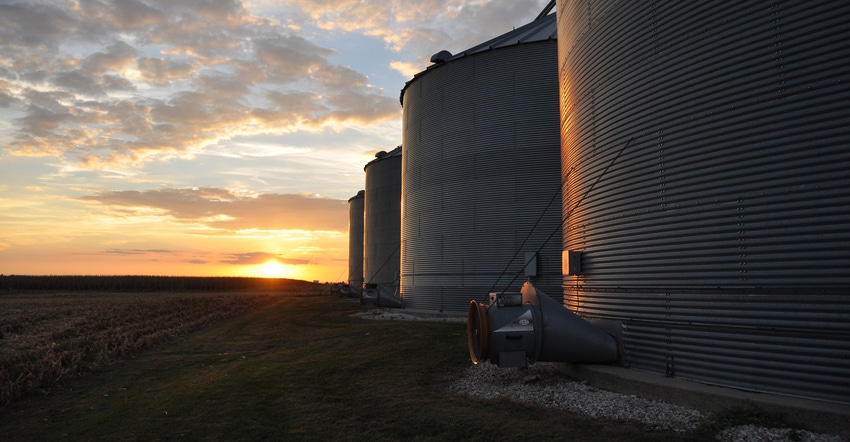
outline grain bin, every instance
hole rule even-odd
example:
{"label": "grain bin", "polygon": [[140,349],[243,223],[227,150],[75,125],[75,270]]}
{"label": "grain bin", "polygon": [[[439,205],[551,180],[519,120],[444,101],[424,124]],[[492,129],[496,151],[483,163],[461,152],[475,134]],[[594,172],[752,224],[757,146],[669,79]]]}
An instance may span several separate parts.
{"label": "grain bin", "polygon": [[364,200],[365,190],[361,190],[354,196],[349,199],[349,270],[348,275],[349,291],[345,294],[352,297],[359,297],[361,288],[363,283],[364,229]]}
{"label": "grain bin", "polygon": [[401,289],[406,308],[465,313],[471,298],[486,298],[491,291],[517,290],[526,280],[561,301],[560,244],[560,186],[556,22],[552,14],[455,55],[443,50],[431,57],[434,64],[407,83],[401,93],[403,112]]}
{"label": "grain bin", "polygon": [[850,171],[850,2],[655,2],[586,0],[557,2],[563,170],[569,173],[563,189],[564,292],[567,308],[616,335],[626,364],[635,369],[743,389],[838,402],[850,403]]}
{"label": "grain bin", "polygon": [[364,288],[361,298],[361,303],[397,307],[402,307],[399,292],[401,193],[401,162],[402,148],[400,146],[388,152],[382,151],[377,153],[375,159],[365,165],[364,234],[364,254],[363,267]]}

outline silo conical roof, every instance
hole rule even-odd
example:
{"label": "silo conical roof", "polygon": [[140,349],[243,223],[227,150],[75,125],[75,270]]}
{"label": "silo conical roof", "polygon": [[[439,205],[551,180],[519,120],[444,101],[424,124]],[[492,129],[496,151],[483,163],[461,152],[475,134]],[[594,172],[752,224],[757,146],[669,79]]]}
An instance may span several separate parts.
{"label": "silo conical roof", "polygon": [[461,58],[491,50],[504,48],[517,45],[557,39],[557,30],[556,15],[553,13],[477,45],[453,55],[448,51],[442,50],[434,54],[431,60],[436,63],[430,66],[426,70],[414,75],[414,79],[406,83],[400,94],[400,101],[403,106],[403,97],[405,91],[412,81],[428,72],[432,69]]}

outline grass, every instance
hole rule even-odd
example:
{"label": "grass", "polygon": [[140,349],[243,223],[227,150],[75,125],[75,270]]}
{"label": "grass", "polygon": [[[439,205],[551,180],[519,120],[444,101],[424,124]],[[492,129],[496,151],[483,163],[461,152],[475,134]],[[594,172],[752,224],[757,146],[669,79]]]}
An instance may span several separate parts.
{"label": "grass", "polygon": [[795,441],[804,439],[799,432],[806,429],[801,425],[793,425],[789,423],[785,416],[779,413],[771,412],[761,409],[751,404],[732,408],[715,413],[699,428],[694,431],[694,437],[709,439],[714,437],[714,435],[728,428],[749,425],[760,427],[775,428],[791,428],[788,436],[788,440]]}
{"label": "grass", "polygon": [[59,387],[43,393],[30,393],[0,411],[0,441],[63,439],[80,440],[394,440],[597,440],[662,441],[712,439],[708,432],[680,435],[645,431],[631,424],[590,419],[558,410],[523,406],[504,401],[473,400],[448,393],[443,388],[468,365],[465,324],[366,320],[349,315],[361,309],[357,303],[316,294],[281,297],[238,317],[225,320],[76,379],[65,380]]}

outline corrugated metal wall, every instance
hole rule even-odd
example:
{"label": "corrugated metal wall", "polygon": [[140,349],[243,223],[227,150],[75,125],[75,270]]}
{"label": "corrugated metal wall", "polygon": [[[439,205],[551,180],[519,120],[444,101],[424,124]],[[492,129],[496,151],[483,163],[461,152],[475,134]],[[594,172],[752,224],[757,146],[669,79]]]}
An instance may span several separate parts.
{"label": "corrugated metal wall", "polygon": [[537,275],[529,278],[542,291],[561,301],[559,150],[556,41],[548,40],[485,51],[453,60],[423,73],[410,82],[403,93],[402,252],[402,293],[406,308],[466,312],[470,299],[483,299],[491,291],[518,291],[527,278],[523,275],[509,285],[515,275],[522,274],[527,252],[532,254],[542,247],[537,259]]}
{"label": "corrugated metal wall", "polygon": [[392,284],[397,282],[400,268],[401,208],[401,148],[389,152],[365,165],[364,234],[364,282],[368,284]]}
{"label": "corrugated metal wall", "polygon": [[352,292],[358,294],[363,283],[364,232],[364,195],[365,191],[361,190],[353,197],[349,199],[349,270],[348,279]]}
{"label": "corrugated metal wall", "polygon": [[630,367],[734,387],[850,403],[850,125],[850,2],[692,2],[564,1],[558,7],[562,126],[562,169],[572,170],[564,188],[564,249],[583,251],[584,276],[564,278],[567,307],[593,321],[615,325]]}

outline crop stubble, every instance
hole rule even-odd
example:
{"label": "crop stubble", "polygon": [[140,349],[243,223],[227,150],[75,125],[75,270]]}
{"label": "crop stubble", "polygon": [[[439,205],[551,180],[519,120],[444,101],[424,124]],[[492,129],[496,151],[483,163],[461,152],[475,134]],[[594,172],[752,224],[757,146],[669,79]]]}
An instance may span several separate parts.
{"label": "crop stubble", "polygon": [[229,317],[279,298],[283,293],[265,291],[261,292],[211,293],[97,293],[88,292],[24,293],[12,293],[0,294],[0,409],[27,392],[48,389],[64,378],[72,377],[125,358],[142,349],[149,348],[214,321]]}

